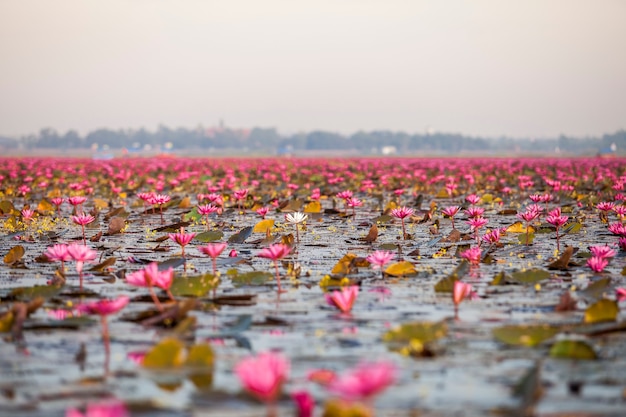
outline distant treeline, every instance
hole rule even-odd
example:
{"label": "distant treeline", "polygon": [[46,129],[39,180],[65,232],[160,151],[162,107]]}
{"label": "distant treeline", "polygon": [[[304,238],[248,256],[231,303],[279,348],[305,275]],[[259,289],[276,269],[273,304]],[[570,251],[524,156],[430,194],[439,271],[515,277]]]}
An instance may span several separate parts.
{"label": "distant treeline", "polygon": [[493,153],[528,152],[554,152],[558,149],[565,153],[588,153],[607,152],[613,149],[623,152],[626,148],[626,130],[593,138],[579,138],[564,136],[552,139],[488,138],[473,137],[446,133],[420,134],[386,131],[357,132],[349,136],[322,130],[281,136],[275,128],[232,129],[228,128],[183,128],[171,129],[161,125],[156,131],[141,130],[121,130],[99,129],[82,136],[73,130],[63,134],[49,128],[43,129],[37,134],[14,138],[0,136],[0,149],[18,148],[23,149],[61,149],[102,148],[138,150],[165,148],[176,150],[207,149],[231,149],[277,153],[295,153],[303,151],[339,150],[372,154],[384,152],[401,154],[421,151],[443,153],[483,152]]}

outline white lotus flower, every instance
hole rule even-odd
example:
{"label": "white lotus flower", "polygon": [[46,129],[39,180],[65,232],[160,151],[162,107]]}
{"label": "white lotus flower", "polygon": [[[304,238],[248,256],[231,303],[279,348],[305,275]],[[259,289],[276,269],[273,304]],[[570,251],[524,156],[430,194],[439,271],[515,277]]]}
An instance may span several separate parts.
{"label": "white lotus flower", "polygon": [[301,212],[293,212],[295,213],[290,213],[285,215],[285,220],[290,223],[293,224],[297,224],[301,223],[306,220],[308,216],[305,214]]}

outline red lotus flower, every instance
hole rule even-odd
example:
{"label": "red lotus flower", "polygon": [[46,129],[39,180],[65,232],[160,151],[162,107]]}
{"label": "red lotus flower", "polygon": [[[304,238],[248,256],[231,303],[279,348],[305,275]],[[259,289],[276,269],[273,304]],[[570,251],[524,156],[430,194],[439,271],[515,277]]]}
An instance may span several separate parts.
{"label": "red lotus flower", "polygon": [[341,291],[334,291],[330,293],[324,294],[327,302],[329,305],[335,307],[345,314],[350,312],[356,299],[358,295],[359,290],[357,286],[349,286],[341,289]]}
{"label": "red lotus flower", "polygon": [[164,290],[173,301],[175,299],[170,291],[170,288],[173,282],[174,274],[173,269],[171,267],[164,271],[159,271],[157,262],[152,262],[143,269],[126,275],[126,282],[131,285],[148,288],[153,301],[159,310],[163,310],[161,304],[153,290],[153,285]]}
{"label": "red lotus flower", "polygon": [[587,260],[587,266],[589,266],[593,271],[597,273],[601,272],[605,269],[609,262],[609,259],[593,256]]}
{"label": "red lotus flower", "polygon": [[476,246],[475,246],[468,249],[461,253],[461,257],[468,260],[469,261],[471,265],[479,265],[481,260],[482,253],[480,247]]}
{"label": "red lotus flower", "polygon": [[401,219],[402,227],[403,237],[406,241],[407,236],[405,228],[405,218],[409,217],[414,214],[414,210],[411,208],[404,206],[403,207],[392,209],[390,214],[394,217]]}
{"label": "red lotus flower", "polygon": [[210,223],[209,219],[209,215],[211,214],[219,211],[219,207],[216,206],[211,204],[208,204],[204,205],[199,205],[197,208],[198,213],[206,217],[206,222],[207,230],[209,230]]}
{"label": "red lotus flower", "polygon": [[355,369],[351,370],[335,379],[328,385],[328,390],[333,393],[348,401],[354,401],[367,400],[379,394],[396,381],[396,368],[392,363],[384,361],[370,363],[361,363]]}
{"label": "red lotus flower", "polygon": [[291,248],[287,245],[279,243],[280,244],[274,244],[268,247],[261,250],[257,256],[264,258],[271,259],[274,263],[276,273],[276,277],[278,288],[278,293],[283,292],[280,283],[280,276],[278,266],[278,261],[286,256],[291,252]]}
{"label": "red lotus flower", "polygon": [[459,206],[449,206],[442,210],[443,214],[451,219],[452,227],[454,230],[454,216],[459,212],[460,208]]}
{"label": "red lotus flower", "polygon": [[236,365],[234,370],[244,388],[250,393],[262,401],[269,403],[274,402],[277,398],[283,384],[288,378],[290,367],[289,361],[281,355],[270,352],[266,352],[242,360]]}
{"label": "red lotus flower", "polygon": [[83,284],[83,269],[84,263],[94,260],[97,256],[97,252],[87,246],[76,244],[72,244],[67,247],[67,251],[72,260],[76,261],[76,269],[79,274],[80,282],[80,289],[82,292]]}
{"label": "red lotus flower", "polygon": [[181,246],[182,253],[182,257],[185,258],[185,246],[191,242],[195,237],[198,233],[185,233],[184,228],[181,227],[180,232],[176,233],[169,233],[168,236],[169,238]]}
{"label": "red lotus flower", "polygon": [[605,259],[614,257],[616,254],[615,250],[610,247],[607,245],[602,245],[598,246],[593,246],[589,247],[590,253],[591,251],[592,256]]}
{"label": "red lotus flower", "polygon": [[475,194],[471,194],[467,196],[466,196],[465,200],[471,204],[471,205],[475,205],[479,203],[481,198],[479,197]]}
{"label": "red lotus flower", "polygon": [[92,223],[95,219],[95,217],[88,214],[81,213],[75,216],[71,216],[72,221],[76,224],[81,226],[84,246],[86,244],[85,229],[85,225]]}
{"label": "red lotus flower", "polygon": [[212,257],[213,274],[215,277],[216,273],[216,259],[223,251],[227,247],[227,243],[210,243],[205,246],[198,248],[201,252],[208,256]]}

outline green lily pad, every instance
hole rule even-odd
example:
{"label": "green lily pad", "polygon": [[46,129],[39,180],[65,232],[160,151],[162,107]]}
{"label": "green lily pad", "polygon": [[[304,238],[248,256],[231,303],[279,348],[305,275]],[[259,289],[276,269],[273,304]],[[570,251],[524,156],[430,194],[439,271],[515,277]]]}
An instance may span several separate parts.
{"label": "green lily pad", "polygon": [[551,348],[549,353],[550,357],[555,358],[569,359],[590,360],[597,359],[597,355],[593,348],[585,341],[575,340],[562,340],[555,343]]}
{"label": "green lily pad", "polygon": [[423,344],[430,343],[444,337],[447,333],[447,326],[445,322],[413,322],[409,323],[406,323],[388,331],[382,336],[383,342],[390,344],[405,344],[410,342],[413,340],[418,340]]}
{"label": "green lily pad", "polygon": [[166,338],[151,349],[146,355],[142,363],[143,366],[147,368],[164,368],[177,367],[183,364],[184,344],[177,339],[171,338]]}
{"label": "green lily pad", "polygon": [[608,288],[611,282],[611,278],[602,278],[588,285],[586,289],[579,292],[578,293],[580,296],[588,300],[597,300],[603,297],[604,294]]}
{"label": "green lily pad", "polygon": [[178,277],[174,279],[170,289],[171,293],[175,296],[187,296],[204,297],[208,292],[217,288],[220,282],[219,278],[210,273],[201,275],[188,277]]}
{"label": "green lily pad", "polygon": [[533,233],[526,234],[524,233],[518,235],[518,242],[521,244],[525,245],[529,245],[533,243],[535,236],[535,234]]}
{"label": "green lily pad", "polygon": [[561,235],[577,233],[579,233],[582,227],[582,224],[578,222],[569,222],[564,225],[562,230]]}
{"label": "green lily pad", "polygon": [[203,243],[213,242],[221,240],[223,237],[223,232],[221,231],[206,231],[201,233],[200,233],[195,236],[195,240],[196,240]]}
{"label": "green lily pad", "polygon": [[497,340],[504,343],[512,345],[518,345],[530,347],[534,347],[543,341],[555,336],[559,332],[559,328],[548,325],[508,325],[493,329],[492,333]]}
{"label": "green lily pad", "polygon": [[272,273],[261,271],[250,271],[252,272],[241,273],[243,274],[237,273],[229,276],[234,287],[251,286],[258,286],[263,285],[274,277]]}
{"label": "green lily pad", "polygon": [[204,216],[198,212],[197,207],[194,207],[191,211],[183,215],[183,220],[187,222],[194,222],[199,220]]}
{"label": "green lily pad", "polygon": [[539,282],[550,278],[550,273],[544,269],[536,268],[511,273],[511,283],[528,284],[534,284]]}
{"label": "green lily pad", "polygon": [[619,312],[619,308],[617,302],[613,300],[603,299],[586,308],[584,319],[584,323],[594,323],[606,321],[615,321]]}
{"label": "green lily pad", "polygon": [[253,229],[254,228],[250,226],[242,229],[242,230],[235,234],[231,236],[228,240],[229,243],[238,243],[236,244],[244,243],[247,238],[252,234]]}
{"label": "green lily pad", "polygon": [[42,297],[46,299],[50,298],[56,295],[61,291],[62,287],[61,285],[37,285],[30,287],[18,287],[11,290],[8,297],[13,297],[18,300],[25,301],[33,299],[37,297]]}
{"label": "green lily pad", "polygon": [[435,292],[453,292],[454,282],[465,276],[470,269],[470,264],[464,259],[455,269],[451,274],[446,277],[442,279],[434,285]]}
{"label": "green lily pad", "polygon": [[382,215],[373,219],[373,222],[377,224],[383,224],[391,222],[393,219],[394,218],[388,215]]}
{"label": "green lily pad", "polygon": [[210,368],[213,366],[215,357],[214,352],[210,345],[205,343],[203,344],[198,344],[191,347],[188,353],[187,357],[185,361],[185,366],[192,367],[196,369],[201,368]]}

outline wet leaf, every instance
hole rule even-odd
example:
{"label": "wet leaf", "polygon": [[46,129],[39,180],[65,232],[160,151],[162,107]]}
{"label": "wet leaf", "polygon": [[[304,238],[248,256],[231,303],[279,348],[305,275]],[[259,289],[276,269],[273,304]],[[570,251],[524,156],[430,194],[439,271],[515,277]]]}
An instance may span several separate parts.
{"label": "wet leaf", "polygon": [[5,255],[4,259],[4,263],[10,265],[15,263],[21,260],[25,253],[25,250],[23,246],[19,245],[18,245],[10,249],[8,253]]}
{"label": "wet leaf", "polygon": [[108,258],[104,261],[90,268],[89,267],[89,271],[94,271],[100,273],[104,273],[106,268],[107,269],[114,265],[117,259],[116,257],[110,257],[112,258]]}
{"label": "wet leaf", "polygon": [[281,243],[286,245],[289,246],[293,246],[295,242],[295,238],[293,234],[289,234],[281,237]]}
{"label": "wet leaf", "polygon": [[617,302],[613,300],[603,299],[588,307],[585,312],[584,319],[584,323],[594,323],[606,321],[615,321],[619,312],[619,308]]}
{"label": "wet leaf", "polygon": [[272,279],[274,276],[271,272],[257,271],[252,271],[244,273],[240,274],[238,272],[235,276],[229,276],[234,287],[238,288],[244,286],[256,286],[263,285]]}
{"label": "wet leaf", "polygon": [[525,416],[530,416],[534,414],[534,410],[538,400],[541,398],[542,392],[541,370],[541,366],[540,362],[536,362],[534,366],[529,370],[515,387],[513,392],[513,396],[521,398],[520,410],[520,415]]}
{"label": "wet leaf", "polygon": [[8,295],[16,299],[25,301],[33,299],[38,297],[42,297],[46,299],[50,298],[56,295],[61,291],[62,287],[61,285],[37,285],[30,287],[22,287],[14,288],[10,291]]}
{"label": "wet leaf", "polygon": [[385,274],[393,276],[402,276],[413,275],[418,274],[413,263],[406,261],[396,263],[392,264],[385,269]]}
{"label": "wet leaf", "polygon": [[0,202],[0,212],[2,212],[2,214],[10,214],[15,210],[14,206],[12,202],[7,200],[4,200]]}
{"label": "wet leaf", "polygon": [[527,234],[519,234],[518,237],[518,242],[523,245],[529,245],[533,243],[535,236],[535,234],[534,233],[531,233]]}
{"label": "wet leaf", "polygon": [[497,340],[506,344],[533,347],[544,341],[553,337],[559,333],[560,329],[549,325],[539,324],[537,325],[509,325],[500,327],[493,329],[492,333]]}
{"label": "wet leaf", "polygon": [[376,241],[376,240],[378,236],[378,228],[376,224],[374,223],[371,227],[368,233],[362,240],[367,243],[370,244]]}
{"label": "wet leaf", "polygon": [[224,235],[222,231],[206,231],[196,235],[194,239],[197,241],[204,243],[213,242],[218,241],[222,239]]}
{"label": "wet leaf", "polygon": [[197,207],[194,207],[191,211],[183,215],[182,218],[185,222],[193,222],[198,221],[203,218],[203,215],[198,212]]}
{"label": "wet leaf", "polygon": [[159,227],[152,230],[152,232],[158,232],[175,233],[180,231],[180,228],[188,227],[191,223],[187,221],[182,221],[184,222],[180,222],[172,224]]}
{"label": "wet leaf", "polygon": [[303,201],[298,199],[294,199],[296,200],[291,200],[283,207],[281,207],[281,211],[286,212],[295,212],[300,211],[303,205]]}
{"label": "wet leaf", "polygon": [[320,213],[321,211],[321,203],[318,201],[312,201],[305,205],[303,209],[304,213]]}
{"label": "wet leaf", "polygon": [[464,276],[469,272],[470,268],[470,264],[464,259],[455,269],[453,272],[446,277],[442,279],[434,286],[435,292],[452,292],[454,284],[454,282],[458,280]]}
{"label": "wet leaf", "polygon": [[106,201],[102,199],[98,198],[93,198],[92,202],[95,208],[99,210],[102,210],[108,207],[109,205],[110,204]]}
{"label": "wet leaf", "polygon": [[410,341],[416,339],[424,343],[429,343],[437,340],[447,334],[447,326],[445,322],[441,321],[442,322],[412,322],[403,324],[388,331],[382,337],[383,341],[387,343],[405,343]]}
{"label": "wet leaf", "polygon": [[111,219],[109,223],[107,231],[107,235],[114,235],[120,233],[123,228],[125,227],[126,223],[124,218],[115,216]]}
{"label": "wet leaf", "polygon": [[192,346],[189,351],[186,359],[183,365],[195,368],[211,368],[214,363],[214,352],[210,345],[204,343]]}
{"label": "wet leaf", "polygon": [[6,312],[0,316],[0,333],[6,333],[10,332],[13,325],[14,317],[14,315],[12,311],[8,311]]}
{"label": "wet leaf", "polygon": [[38,204],[36,211],[40,213],[49,213],[54,211],[54,206],[46,200],[41,200]]}
{"label": "wet leaf", "polygon": [[159,271],[163,271],[169,269],[170,267],[174,269],[178,267],[183,265],[185,263],[185,259],[181,257],[174,257],[162,262],[158,263],[158,269]]}
{"label": "wet leaf", "polygon": [[603,297],[609,286],[611,282],[611,278],[602,278],[588,285],[586,289],[578,292],[579,296],[584,298],[587,300],[597,300]]}
{"label": "wet leaf", "polygon": [[142,363],[142,366],[148,368],[168,368],[182,366],[184,359],[184,346],[182,342],[177,339],[171,338],[164,339],[150,350],[146,355]]}
{"label": "wet leaf", "polygon": [[184,197],[180,202],[179,201],[178,208],[183,209],[189,208],[191,205],[191,201],[190,197]]}
{"label": "wet leaf", "polygon": [[244,228],[240,231],[237,233],[233,235],[228,239],[228,243],[232,243],[239,244],[244,243],[247,238],[252,234],[253,229],[254,228],[250,226]]}
{"label": "wet leaf", "polygon": [[569,234],[574,234],[580,232],[581,228],[582,228],[582,224],[578,222],[571,222],[564,225],[562,231],[562,235]]}
{"label": "wet leaf", "polygon": [[253,229],[253,233],[267,233],[268,229],[270,232],[271,230],[274,225],[275,221],[272,219],[264,219],[266,220],[262,220],[255,225]]}
{"label": "wet leaf", "polygon": [[597,359],[597,355],[592,347],[587,342],[579,340],[559,340],[551,348],[549,354],[551,358],[586,360],[592,360]]}
{"label": "wet leaf", "polygon": [[553,262],[548,265],[548,269],[564,270],[568,269],[569,262],[574,252],[573,246],[568,246],[557,260]]}
{"label": "wet leaf", "polygon": [[441,241],[445,243],[455,243],[460,241],[461,239],[461,233],[456,229],[452,229],[454,230],[451,230],[447,237],[443,238]]}
{"label": "wet leaf", "polygon": [[539,282],[550,278],[550,274],[548,271],[538,268],[534,268],[526,270],[511,273],[510,283],[527,284],[534,284]]}
{"label": "wet leaf", "polygon": [[219,278],[215,277],[210,273],[201,275],[188,277],[176,277],[173,282],[170,288],[171,293],[175,296],[189,296],[202,297],[219,286]]}
{"label": "wet leaf", "polygon": [[213,303],[220,305],[239,306],[252,306],[257,304],[257,295],[253,294],[243,294],[241,295],[225,295],[219,296],[213,299]]}
{"label": "wet leaf", "polygon": [[[506,232],[509,233],[521,233],[526,234],[527,230],[526,224],[520,221],[518,221],[507,227]],[[528,229],[529,233],[534,233],[535,229],[531,226],[529,226]]]}
{"label": "wet leaf", "polygon": [[332,269],[330,274],[339,275],[347,275],[353,271],[353,262],[357,257],[355,254],[349,253],[344,255]]}
{"label": "wet leaf", "polygon": [[373,223],[374,222],[377,224],[383,224],[391,222],[393,219],[394,218],[389,215],[382,215],[373,219]]}
{"label": "wet leaf", "polygon": [[497,274],[496,274],[492,281],[491,281],[489,285],[496,286],[501,285],[505,285],[507,281],[507,278],[511,279],[507,275],[505,271],[501,271]]}

